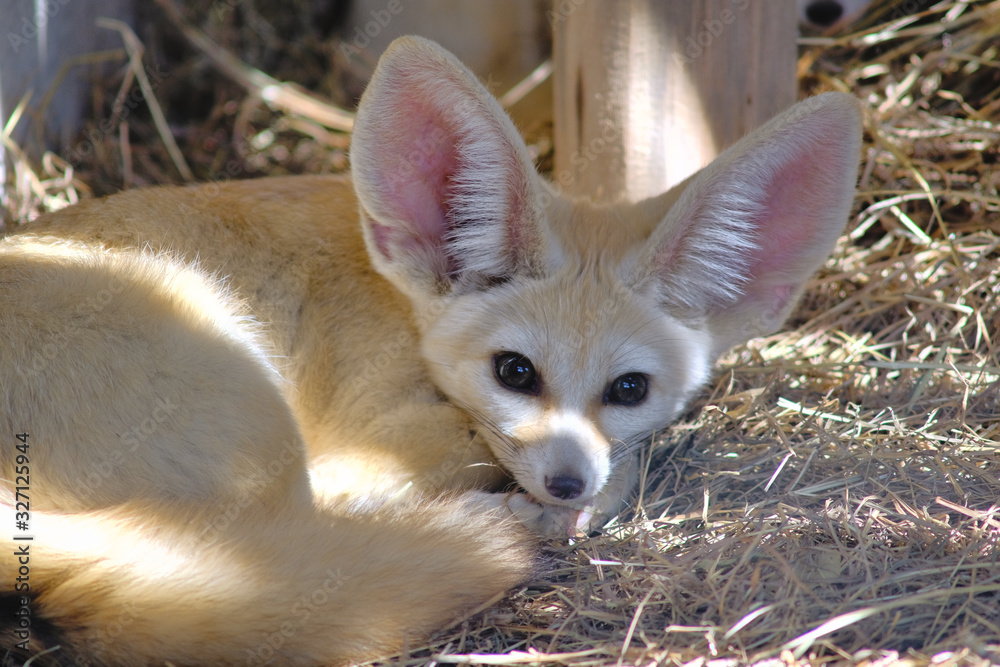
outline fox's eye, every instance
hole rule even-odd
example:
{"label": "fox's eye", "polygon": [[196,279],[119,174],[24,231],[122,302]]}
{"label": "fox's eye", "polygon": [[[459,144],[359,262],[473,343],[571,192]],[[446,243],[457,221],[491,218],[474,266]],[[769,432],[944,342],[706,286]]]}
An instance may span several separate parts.
{"label": "fox's eye", "polygon": [[646,374],[636,372],[624,374],[612,381],[608,386],[605,393],[604,403],[625,406],[633,406],[642,402],[646,397],[648,385],[648,379]]}
{"label": "fox's eye", "polygon": [[508,388],[519,392],[530,393],[538,393],[539,379],[535,369],[528,358],[518,352],[500,352],[494,356],[493,360],[495,373],[499,382]]}

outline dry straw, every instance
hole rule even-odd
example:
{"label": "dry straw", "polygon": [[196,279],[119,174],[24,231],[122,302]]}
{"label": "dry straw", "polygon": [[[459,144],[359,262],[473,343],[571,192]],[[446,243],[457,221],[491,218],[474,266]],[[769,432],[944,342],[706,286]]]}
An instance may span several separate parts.
{"label": "dry straw", "polygon": [[[1000,2],[921,2],[878,3],[849,35],[806,40],[799,65],[804,95],[836,88],[857,94],[867,110],[866,141],[856,215],[833,257],[815,280],[787,332],[754,342],[726,357],[715,382],[682,422],[660,437],[647,463],[637,512],[593,538],[547,550],[551,568],[532,585],[441,634],[435,642],[391,659],[392,664],[755,665],[840,664],[976,665],[1000,662],[1000,334],[1000,194]],[[222,101],[208,119],[184,129],[182,148],[198,177],[213,177],[220,149],[258,173],[342,166],[345,139],[303,110],[272,111],[249,70],[232,78],[249,82],[240,102]],[[169,152],[158,147],[153,123],[135,117],[131,130],[148,139],[142,143],[113,132],[76,171],[51,155],[37,171],[20,158],[3,192],[7,224],[74,200],[81,180],[100,190],[170,178]],[[220,118],[229,118],[228,145],[205,142],[219,133]],[[113,100],[120,81],[104,93]],[[237,46],[215,37],[224,50]]]}

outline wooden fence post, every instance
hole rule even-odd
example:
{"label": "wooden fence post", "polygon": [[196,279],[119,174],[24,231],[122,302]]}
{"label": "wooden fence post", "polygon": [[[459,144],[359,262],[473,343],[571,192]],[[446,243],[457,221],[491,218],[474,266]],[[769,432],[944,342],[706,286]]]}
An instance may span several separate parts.
{"label": "wooden fence post", "polygon": [[638,199],[664,191],[712,160],[721,149],[796,101],[796,51],[797,19],[796,0],[555,0],[547,16],[554,29],[554,63],[555,181],[569,194],[588,196],[599,200]]}

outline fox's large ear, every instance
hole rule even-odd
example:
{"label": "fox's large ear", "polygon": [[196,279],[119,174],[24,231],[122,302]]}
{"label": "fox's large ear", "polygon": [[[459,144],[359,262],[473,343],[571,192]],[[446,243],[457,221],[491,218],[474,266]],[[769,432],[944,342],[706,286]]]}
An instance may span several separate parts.
{"label": "fox's large ear", "polygon": [[544,266],[546,246],[538,208],[540,183],[522,139],[495,99],[465,66],[437,44],[421,38],[399,37],[383,55],[358,107],[351,148],[352,172],[360,202],[366,242],[376,268],[412,297],[420,298],[476,288],[523,272],[536,273]]}
{"label": "fox's large ear", "polygon": [[708,325],[716,355],[753,337],[775,332],[788,316],[808,278],[828,256],[845,225],[852,202],[860,158],[861,118],[858,103],[847,94],[827,93],[799,103],[738,142],[690,180],[644,248],[631,280],[636,289],[652,290],[668,311]]}

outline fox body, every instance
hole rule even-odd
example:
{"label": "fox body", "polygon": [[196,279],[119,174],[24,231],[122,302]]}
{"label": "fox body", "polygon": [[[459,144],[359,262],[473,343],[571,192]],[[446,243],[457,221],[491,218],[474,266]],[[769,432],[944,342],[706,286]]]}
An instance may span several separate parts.
{"label": "fox body", "polygon": [[[33,620],[3,628],[3,646],[25,655],[59,643],[49,660],[68,664],[229,663],[341,664],[392,653],[488,602],[533,575],[535,536],[595,526],[616,512],[634,481],[639,444],[677,415],[707,379],[715,359],[729,347],[780,327],[809,276],[827,256],[843,227],[851,203],[860,145],[859,111],[849,96],[830,94],[801,103],[736,145],[684,184],[646,202],[601,205],[564,198],[536,174],[521,138],[493,98],[461,64],[430,41],[404,37],[386,52],[358,109],[350,177],[307,176],[130,191],[45,216],[0,243],[0,475],[0,503],[28,521],[20,541],[3,534],[4,599]],[[30,567],[30,579],[14,583],[20,567]]]}

